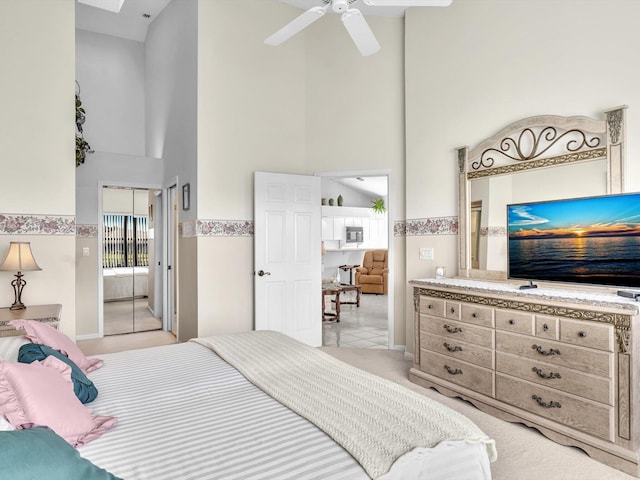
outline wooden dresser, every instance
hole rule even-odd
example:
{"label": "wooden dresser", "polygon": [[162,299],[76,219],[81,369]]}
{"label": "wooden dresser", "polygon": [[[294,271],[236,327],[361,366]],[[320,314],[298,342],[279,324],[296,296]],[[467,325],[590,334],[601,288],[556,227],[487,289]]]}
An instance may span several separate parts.
{"label": "wooden dresser", "polygon": [[464,279],[412,280],[415,312],[415,355],[409,379],[420,385],[434,388],[446,395],[464,398],[480,409],[504,420],[523,423],[537,429],[552,440],[581,448],[595,459],[636,476],[640,476],[638,465],[640,421],[638,356],[640,320],[638,303],[612,294],[598,294],[556,289],[519,290],[517,286],[496,282],[482,282]]}

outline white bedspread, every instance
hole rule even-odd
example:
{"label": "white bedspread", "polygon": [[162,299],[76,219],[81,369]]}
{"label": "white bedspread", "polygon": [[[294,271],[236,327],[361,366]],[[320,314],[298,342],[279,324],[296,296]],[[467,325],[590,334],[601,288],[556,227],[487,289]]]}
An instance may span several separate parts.
{"label": "white bedspread", "polygon": [[418,447],[433,447],[447,440],[462,441],[471,444],[483,444],[491,461],[496,459],[495,443],[466,417],[443,405],[397,384],[360,370],[278,332],[260,331],[195,339],[195,341],[211,348],[252,382],[278,401],[315,424],[353,455],[372,478],[377,478],[388,472],[395,461]]}

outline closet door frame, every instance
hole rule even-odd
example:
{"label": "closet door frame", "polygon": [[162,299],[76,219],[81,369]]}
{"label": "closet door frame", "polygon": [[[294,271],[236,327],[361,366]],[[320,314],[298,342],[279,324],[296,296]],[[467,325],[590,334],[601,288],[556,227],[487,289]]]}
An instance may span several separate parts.
{"label": "closet door frame", "polygon": [[[142,189],[164,191],[162,185],[138,183],[118,182],[110,182],[100,181],[98,184],[98,230],[97,265],[98,308],[98,338],[104,337],[104,285],[102,272],[104,240],[103,199],[103,190],[110,187],[119,188]],[[164,317],[162,320],[164,326]]]}

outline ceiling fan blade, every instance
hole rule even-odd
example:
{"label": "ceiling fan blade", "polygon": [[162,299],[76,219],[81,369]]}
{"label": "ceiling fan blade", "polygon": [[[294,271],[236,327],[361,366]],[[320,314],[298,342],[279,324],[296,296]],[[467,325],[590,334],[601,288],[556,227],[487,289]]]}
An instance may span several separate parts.
{"label": "ceiling fan blade", "polygon": [[266,45],[276,46],[281,44],[307,27],[320,18],[326,13],[327,7],[314,7],[306,11],[263,41]]}
{"label": "ceiling fan blade", "polygon": [[356,9],[349,9],[341,16],[344,26],[351,37],[362,56],[369,56],[379,51],[381,47],[361,12]]}
{"label": "ceiling fan blade", "polygon": [[453,0],[364,0],[364,4],[371,6],[397,6],[401,7],[422,6],[440,6],[445,7],[451,5]]}

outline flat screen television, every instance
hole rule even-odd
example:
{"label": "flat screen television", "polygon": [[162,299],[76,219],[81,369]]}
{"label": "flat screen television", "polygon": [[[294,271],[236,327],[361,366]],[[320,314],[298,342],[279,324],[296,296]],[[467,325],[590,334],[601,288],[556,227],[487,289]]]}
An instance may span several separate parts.
{"label": "flat screen television", "polygon": [[640,288],[640,193],[622,194],[507,205],[508,243],[508,277],[514,279],[547,281],[622,287]]}

